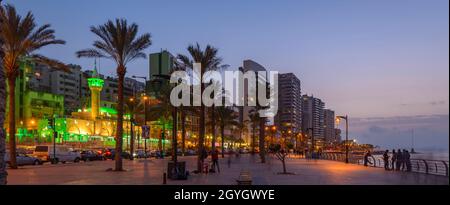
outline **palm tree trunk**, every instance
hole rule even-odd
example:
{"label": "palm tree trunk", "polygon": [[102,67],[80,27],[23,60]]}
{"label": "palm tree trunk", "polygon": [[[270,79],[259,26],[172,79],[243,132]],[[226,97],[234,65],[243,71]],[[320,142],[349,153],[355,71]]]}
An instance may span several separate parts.
{"label": "palm tree trunk", "polygon": [[224,132],[225,127],[223,123],[222,123],[220,127],[221,135],[221,144],[222,154],[222,158],[224,158],[224,140],[225,142],[224,135],[225,135]]}
{"label": "palm tree trunk", "polygon": [[256,139],[256,126],[253,125],[252,128],[252,155],[256,154],[255,153]]}
{"label": "palm tree trunk", "polygon": [[259,140],[259,145],[260,153],[261,163],[265,163],[266,159],[265,161],[265,120],[264,118],[260,118],[260,123]]}
{"label": "palm tree trunk", "polygon": [[172,119],[173,123],[172,128],[172,160],[176,167],[177,161],[177,153],[178,149],[177,140],[177,116],[178,110],[177,112],[177,107],[173,107],[172,114]]}
{"label": "palm tree trunk", "polygon": [[[199,171],[199,173],[202,169],[202,152],[204,148],[205,127],[205,107],[203,103],[201,103],[200,115],[199,124],[200,124],[199,131],[198,149],[197,166],[197,171]],[[204,89],[203,83],[199,83],[201,84],[201,93],[203,93]],[[203,73],[201,73],[200,78],[201,79],[202,79]]]}
{"label": "palm tree trunk", "polygon": [[130,120],[131,124],[130,133],[130,150],[131,156],[130,160],[133,160],[134,158],[133,154],[134,152],[135,139],[134,132],[134,128],[133,124],[134,120],[134,115],[132,112],[131,116],[132,116]]}
{"label": "palm tree trunk", "polygon": [[216,106],[212,105],[211,110],[212,114],[211,119],[211,123],[212,141],[211,150],[214,151],[216,150],[216,126],[215,119],[216,121],[215,116],[215,107]]}
{"label": "palm tree trunk", "polygon": [[15,137],[16,133],[16,129],[15,106],[15,84],[16,80],[15,76],[11,76],[13,77],[8,77],[9,91],[8,93],[9,97],[9,109],[8,113],[9,127],[9,139],[10,159],[10,167],[13,169],[17,169],[16,154],[16,141]]}
{"label": "palm tree trunk", "polygon": [[181,109],[181,128],[182,134],[181,132],[182,136],[181,135],[182,139],[182,154],[184,157],[185,153],[185,144],[186,130],[185,123],[186,119],[185,112],[182,106]]}
{"label": "palm tree trunk", "polygon": [[5,81],[6,81],[4,72],[2,58],[3,60],[3,55],[1,52],[0,57],[0,185],[6,185],[7,183],[7,178],[6,163],[4,159],[6,152],[6,134],[4,129],[4,125],[6,108],[6,85]]}
{"label": "palm tree trunk", "polygon": [[123,99],[124,101],[123,92],[125,71],[125,67],[119,67],[118,70],[118,101],[117,112],[118,110],[117,118],[116,139],[116,148],[115,146],[116,151],[115,156],[115,171],[122,171],[123,169],[122,160],[122,156],[123,132],[123,108],[124,104]]}

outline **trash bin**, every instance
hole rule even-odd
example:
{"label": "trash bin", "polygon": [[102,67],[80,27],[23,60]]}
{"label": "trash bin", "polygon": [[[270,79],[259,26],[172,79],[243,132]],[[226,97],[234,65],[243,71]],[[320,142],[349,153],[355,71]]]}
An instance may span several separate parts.
{"label": "trash bin", "polygon": [[184,179],[187,177],[186,174],[186,163],[185,161],[177,162],[176,167],[174,162],[170,161],[169,163],[168,161],[168,172],[167,170],[168,176],[166,176],[170,179],[175,179],[173,180],[180,179]]}

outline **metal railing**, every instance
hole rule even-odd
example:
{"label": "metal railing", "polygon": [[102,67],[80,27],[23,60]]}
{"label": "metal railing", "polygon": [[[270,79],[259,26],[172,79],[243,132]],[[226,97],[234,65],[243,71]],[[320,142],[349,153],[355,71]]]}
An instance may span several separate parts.
{"label": "metal railing", "polygon": [[[449,177],[449,161],[439,160],[417,159],[410,159],[410,171],[412,172],[437,175],[445,176]],[[345,153],[321,153],[319,157],[320,159],[338,161],[345,162]],[[368,166],[382,168],[384,168],[384,160],[380,158],[377,158],[373,156],[370,156]],[[364,160],[362,155],[357,155],[349,154],[349,162],[355,164],[362,165],[364,164]],[[407,166],[406,162],[400,165],[400,171],[407,171]],[[392,170],[392,162],[393,161],[389,160],[388,168]],[[394,166],[397,166],[396,162]]]}

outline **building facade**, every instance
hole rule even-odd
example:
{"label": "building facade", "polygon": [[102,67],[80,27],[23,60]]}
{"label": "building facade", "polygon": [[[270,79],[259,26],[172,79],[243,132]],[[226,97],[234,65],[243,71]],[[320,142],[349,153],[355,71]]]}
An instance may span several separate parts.
{"label": "building facade", "polygon": [[[256,90],[258,86],[250,84],[249,84],[247,80],[244,80],[244,91],[243,95],[244,101],[244,106],[239,107],[239,123],[244,125],[245,127],[243,130],[243,138],[246,143],[250,143],[251,139],[251,135],[250,130],[252,130],[251,128],[251,124],[250,113],[256,109],[256,106],[251,106],[247,103],[251,100],[253,102],[257,100],[253,98],[255,97],[249,96],[249,90],[252,89]],[[252,71],[257,72],[261,71],[263,73],[258,73],[258,75],[264,74],[265,75],[266,70],[263,66],[256,62],[252,60],[244,60],[243,62],[243,66],[238,69],[244,73],[248,71]],[[258,133],[255,134],[258,136]],[[241,86],[243,85],[238,85]]]}
{"label": "building facade", "polygon": [[302,130],[305,135],[310,140],[308,144],[311,144],[313,139],[316,146],[321,146],[324,142],[324,111],[325,103],[321,99],[311,96],[303,95],[302,100]]}
{"label": "building facade", "polygon": [[302,104],[301,91],[301,84],[299,79],[292,73],[287,73],[283,74],[279,74],[278,79],[278,112],[275,118],[275,124],[280,130],[285,132],[289,130],[293,133],[297,133],[301,132],[302,124],[302,109],[301,102]]}
{"label": "building facade", "polygon": [[328,109],[324,109],[324,139],[326,144],[331,144],[335,143],[336,134],[335,133],[335,112],[332,110]]}

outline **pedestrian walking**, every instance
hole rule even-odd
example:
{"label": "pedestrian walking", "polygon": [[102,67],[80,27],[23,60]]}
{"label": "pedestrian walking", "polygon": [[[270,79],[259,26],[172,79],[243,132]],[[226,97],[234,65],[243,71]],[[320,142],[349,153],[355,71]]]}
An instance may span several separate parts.
{"label": "pedestrian walking", "polygon": [[397,158],[397,154],[394,148],[392,151],[391,163],[391,167],[394,172],[395,170],[395,166]]}
{"label": "pedestrian walking", "polygon": [[406,170],[406,159],[407,151],[404,149],[403,148],[402,155],[401,170],[404,171]]}
{"label": "pedestrian walking", "polygon": [[384,166],[385,170],[389,170],[389,150],[386,150],[383,155]]}
{"label": "pedestrian walking", "polygon": [[364,166],[368,166],[368,164],[372,165],[372,162],[369,161],[369,158],[371,155],[370,151],[367,151],[364,156]]}
{"label": "pedestrian walking", "polygon": [[401,167],[401,166],[403,159],[402,151],[399,149],[397,151],[396,166],[396,171],[400,171]]}
{"label": "pedestrian walking", "polygon": [[412,170],[411,162],[410,157],[411,157],[409,152],[406,150],[405,149],[405,154],[404,159],[406,166],[406,168],[407,172],[411,172]]}
{"label": "pedestrian walking", "polygon": [[219,162],[219,153],[218,149],[214,150],[213,150],[211,155],[212,163],[212,169],[214,173],[216,170],[216,166],[217,168],[218,173],[220,173],[220,168],[218,160]]}
{"label": "pedestrian walking", "polygon": [[204,170],[205,174],[208,170],[209,169],[205,168],[205,159],[207,159],[208,155],[208,153],[206,149],[207,148],[203,148],[201,152],[201,157],[202,169],[206,169]]}

